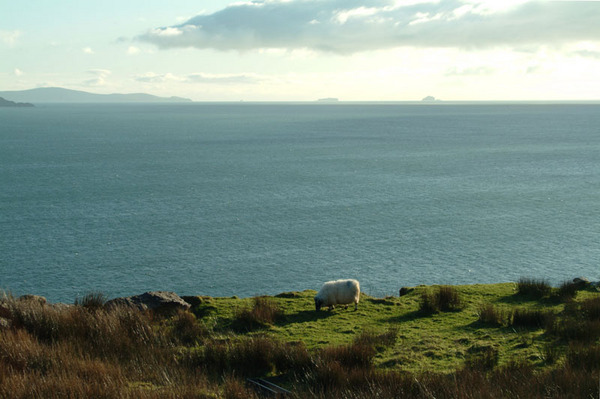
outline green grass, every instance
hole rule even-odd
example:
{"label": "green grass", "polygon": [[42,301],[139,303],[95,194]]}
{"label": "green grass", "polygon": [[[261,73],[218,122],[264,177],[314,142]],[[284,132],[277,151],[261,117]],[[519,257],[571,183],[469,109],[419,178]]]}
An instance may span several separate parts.
{"label": "green grass", "polygon": [[[422,295],[439,287],[416,287],[407,295],[400,297],[374,298],[363,293],[357,310],[337,308],[332,311],[315,312],[313,298],[316,292],[311,290],[283,294],[270,298],[284,314],[280,319],[262,329],[251,331],[245,334],[266,336],[285,342],[301,342],[310,350],[351,343],[355,337],[366,331],[380,335],[391,328],[397,329],[397,343],[375,356],[376,367],[413,371],[426,370],[437,372],[449,372],[461,366],[473,347],[489,346],[498,349],[499,365],[505,364],[517,358],[525,358],[536,366],[545,367],[542,354],[551,339],[544,332],[543,327],[525,327],[506,325],[494,326],[480,321],[481,306],[489,304],[508,314],[514,310],[542,311],[558,314],[565,308],[562,302],[534,299],[529,295],[519,295],[516,282],[502,284],[454,286],[461,299],[461,310],[436,313],[429,315],[420,311]],[[212,298],[204,297],[201,304],[193,307],[192,311],[198,315],[200,320],[213,328],[215,332],[225,334],[235,325],[236,316],[241,309],[252,308],[253,298]],[[590,291],[580,291],[579,298],[583,299],[597,294]]]}
{"label": "green grass", "polygon": [[[104,310],[105,296],[95,293],[76,301],[76,306],[64,309],[9,298],[0,303],[0,317],[9,320],[9,327],[0,330],[0,397],[9,393],[15,397],[191,397],[252,397],[253,393],[245,386],[244,378],[258,376],[272,379],[305,397],[398,397],[431,397],[456,397],[458,391],[464,397],[498,397],[497,385],[510,397],[525,397],[532,388],[532,397],[557,397],[566,392],[573,397],[598,396],[597,375],[600,356],[600,294],[590,287],[564,293],[565,287],[544,289],[544,295],[533,295],[515,283],[485,285],[414,287],[403,297],[376,298],[362,293],[358,308],[314,311],[314,291],[290,292],[270,297],[246,298],[184,297],[192,306],[191,310],[168,317],[124,309]],[[423,299],[426,295],[441,306],[433,312],[423,312]],[[556,389],[557,396],[548,393],[548,389]]]}

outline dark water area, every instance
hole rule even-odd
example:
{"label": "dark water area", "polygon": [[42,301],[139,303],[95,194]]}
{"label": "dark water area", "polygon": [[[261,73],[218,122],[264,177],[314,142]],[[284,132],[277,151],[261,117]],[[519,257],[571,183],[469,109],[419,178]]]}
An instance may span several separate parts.
{"label": "dark water area", "polygon": [[357,277],[366,293],[377,295],[397,294],[399,287],[421,284],[464,284],[515,281],[522,276],[544,278],[555,284],[579,276],[599,280],[600,240],[600,105],[562,104],[200,104],[170,104],[40,105],[29,109],[0,109],[0,288],[19,294],[32,293],[46,296],[49,300],[69,302],[92,291],[113,297],[153,290],[172,290],[181,295],[248,296],[318,288],[325,280]]}

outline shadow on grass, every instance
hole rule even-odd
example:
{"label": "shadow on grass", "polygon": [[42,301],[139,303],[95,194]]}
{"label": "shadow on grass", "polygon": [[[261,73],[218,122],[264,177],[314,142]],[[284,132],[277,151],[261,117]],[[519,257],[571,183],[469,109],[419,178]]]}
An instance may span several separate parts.
{"label": "shadow on grass", "polygon": [[333,316],[336,314],[335,311],[320,311],[318,312],[314,310],[304,310],[294,313],[287,314],[280,320],[275,325],[281,326],[285,326],[291,324],[308,322],[315,321],[328,318]]}
{"label": "shadow on grass", "polygon": [[430,317],[431,315],[418,310],[410,312],[409,312],[405,314],[382,319],[382,321],[392,323],[397,323],[408,322],[413,321],[418,319]]}
{"label": "shadow on grass", "polygon": [[517,293],[499,298],[492,302],[510,305],[524,305],[532,303],[549,304],[553,302],[548,298],[537,298],[530,296]]}

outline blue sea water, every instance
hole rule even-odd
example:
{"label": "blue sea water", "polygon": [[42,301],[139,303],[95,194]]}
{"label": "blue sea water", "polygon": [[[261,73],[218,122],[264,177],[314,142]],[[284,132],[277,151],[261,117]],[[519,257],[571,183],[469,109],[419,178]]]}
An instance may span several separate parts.
{"label": "blue sea water", "polygon": [[554,284],[580,275],[599,280],[600,252],[600,104],[328,104],[194,103],[170,104],[39,105],[35,108],[0,109],[0,287],[15,294],[33,293],[46,296],[49,300],[69,302],[90,292],[102,292],[109,297],[138,294],[148,290],[173,290],[181,295],[248,296],[318,288],[326,280],[350,277],[360,279],[363,290],[372,295],[397,294],[399,287],[421,284],[464,284],[515,281],[521,277],[545,278]]}

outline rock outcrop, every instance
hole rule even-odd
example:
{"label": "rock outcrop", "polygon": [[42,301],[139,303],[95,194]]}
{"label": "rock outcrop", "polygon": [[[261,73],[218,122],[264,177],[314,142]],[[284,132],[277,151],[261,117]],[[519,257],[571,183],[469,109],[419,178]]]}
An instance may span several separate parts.
{"label": "rock outcrop", "polygon": [[168,314],[175,313],[180,310],[186,311],[192,306],[173,292],[165,291],[151,291],[139,295],[127,297],[116,298],[106,302],[105,307],[110,309],[111,307],[120,306],[131,307],[142,311],[149,310],[163,314]]}

